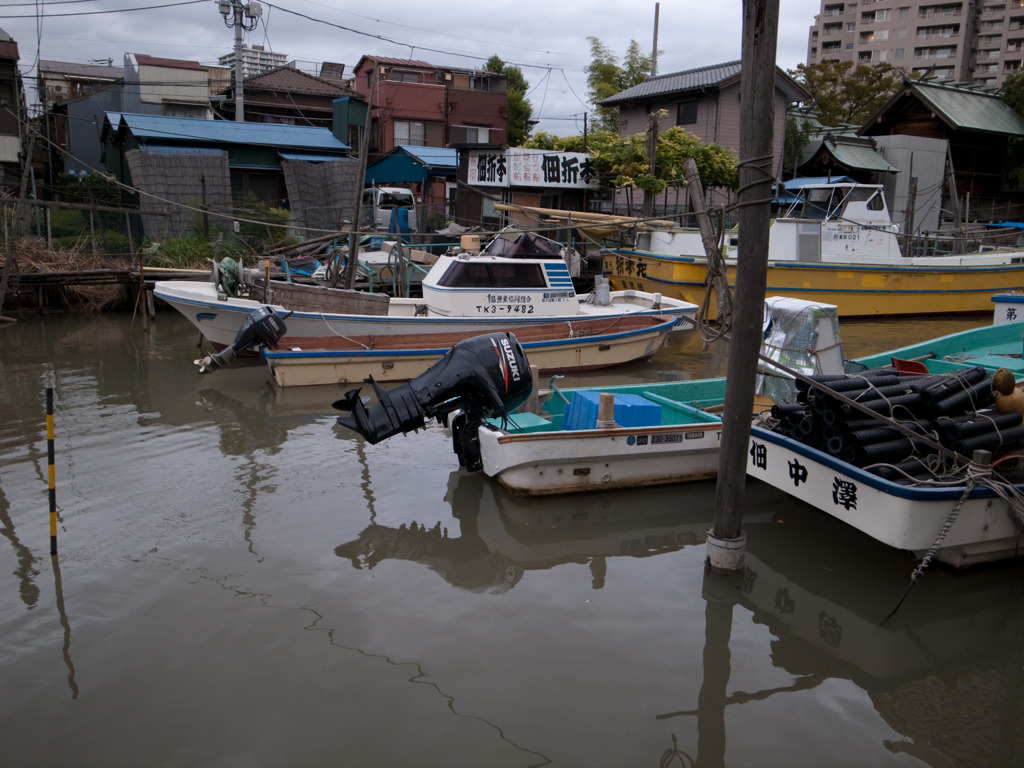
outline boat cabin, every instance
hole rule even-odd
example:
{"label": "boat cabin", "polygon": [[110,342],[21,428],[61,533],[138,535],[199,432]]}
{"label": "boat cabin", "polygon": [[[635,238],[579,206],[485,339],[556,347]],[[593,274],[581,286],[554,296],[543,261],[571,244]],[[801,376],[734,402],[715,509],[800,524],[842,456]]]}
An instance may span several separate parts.
{"label": "boat cabin", "polygon": [[800,187],[796,194],[796,200],[778,216],[771,229],[769,251],[769,260],[806,262],[871,261],[899,258],[901,253],[897,237],[900,228],[892,221],[881,186],[852,183],[833,183]]}
{"label": "boat cabin", "polygon": [[448,315],[469,315],[486,314],[520,316],[539,316],[572,314],[579,310],[579,303],[568,265],[562,257],[560,244],[533,233],[507,233],[492,240],[483,251],[441,256],[422,281],[423,298],[433,311]]}

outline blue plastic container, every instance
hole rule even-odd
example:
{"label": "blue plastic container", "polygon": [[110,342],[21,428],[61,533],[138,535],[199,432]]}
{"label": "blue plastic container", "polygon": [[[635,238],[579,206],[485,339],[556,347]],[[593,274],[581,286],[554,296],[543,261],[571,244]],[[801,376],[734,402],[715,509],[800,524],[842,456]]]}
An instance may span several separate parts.
{"label": "blue plastic container", "polygon": [[[622,427],[633,427],[656,426],[661,424],[661,406],[638,395],[628,394],[615,394],[614,399],[614,417],[616,424]],[[600,392],[574,392],[572,401],[565,407],[562,429],[567,430],[578,430],[595,429],[598,415]]]}

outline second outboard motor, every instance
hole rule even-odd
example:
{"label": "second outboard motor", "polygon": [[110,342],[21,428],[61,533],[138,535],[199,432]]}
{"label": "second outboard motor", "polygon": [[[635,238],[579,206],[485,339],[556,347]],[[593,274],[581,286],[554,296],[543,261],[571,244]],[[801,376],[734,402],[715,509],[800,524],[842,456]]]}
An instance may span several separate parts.
{"label": "second outboard motor", "polygon": [[242,352],[262,346],[275,346],[286,332],[284,318],[291,314],[282,315],[269,307],[263,306],[249,313],[231,345],[218,353],[214,353],[194,362],[199,368],[199,373],[209,373],[218,368],[226,366]]}
{"label": "second outboard motor", "polygon": [[[427,418],[435,418],[446,425],[448,415],[459,409],[460,430],[453,426],[453,439],[461,441],[467,425],[506,414],[521,405],[532,392],[532,377],[527,359],[521,345],[512,332],[495,332],[458,342],[432,367],[411,381],[385,391],[371,378],[367,380],[373,387],[379,402],[367,409],[357,389],[347,392],[345,398],[334,403],[335,408],[350,412],[338,417],[338,423],[361,434],[373,444],[399,433],[405,433],[423,427]],[[462,458],[458,441],[455,452]]]}

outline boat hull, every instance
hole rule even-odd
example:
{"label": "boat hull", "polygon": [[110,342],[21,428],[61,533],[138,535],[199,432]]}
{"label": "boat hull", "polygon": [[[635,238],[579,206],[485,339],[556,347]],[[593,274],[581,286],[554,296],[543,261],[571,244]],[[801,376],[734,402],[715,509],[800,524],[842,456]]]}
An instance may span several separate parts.
{"label": "boat hull", "polygon": [[944,538],[939,541],[939,534],[964,495],[964,487],[909,487],[890,482],[791,439],[754,426],[751,431],[747,474],[772,486],[844,522],[878,541],[895,548],[912,552],[919,558],[938,543],[934,558],[957,568],[1014,557],[1024,552],[1024,536],[1019,532],[1006,502],[984,487],[977,487],[965,498],[954,521]]}
{"label": "boat hull", "polygon": [[[166,281],[155,284],[154,294],[185,316],[216,349],[231,346],[249,314],[262,306],[269,306],[285,316],[287,331],[283,338],[334,338],[350,336],[388,336],[465,331],[481,334],[534,325],[576,321],[605,317],[610,320],[623,315],[670,315],[677,318],[694,316],[697,308],[679,303],[666,303],[648,308],[650,297],[632,292],[620,293],[606,306],[588,305],[577,314],[527,317],[520,315],[497,315],[484,312],[467,316],[451,316],[428,313],[422,304],[413,299],[390,299],[386,314],[366,314],[299,311],[288,312],[287,307],[243,298],[218,299],[215,287],[205,282]],[[690,324],[681,324],[680,329],[688,329]]]}
{"label": "boat hull", "polygon": [[[940,257],[960,263],[944,266],[906,259],[907,264],[854,265],[831,263],[770,262],[767,269],[766,297],[782,296],[835,305],[841,317],[883,316],[992,312],[992,294],[1024,289],[1024,257],[1017,263],[999,265],[955,257]],[[615,290],[633,289],[661,293],[665,296],[700,304],[704,301],[708,269],[705,259],[686,256],[673,256],[642,251],[620,250],[604,254],[604,272]],[[735,261],[726,264],[729,287],[735,288]],[[717,304],[713,294],[710,299],[710,316],[717,315]]]}
{"label": "boat hull", "polygon": [[479,434],[484,473],[494,478],[509,491],[521,495],[546,495],[630,488],[704,480],[716,477],[718,467],[721,426],[721,422],[633,429],[585,430],[570,432],[512,434],[481,427]]}
{"label": "boat hull", "polygon": [[[455,341],[451,334],[439,335],[446,342],[440,346],[399,348],[389,345],[359,347],[350,349],[311,349],[285,348],[263,351],[274,381],[281,387],[308,386],[339,383],[362,382],[371,376],[378,382],[408,381],[421,374],[442,357]],[[651,321],[643,323],[642,327],[610,333],[532,341],[527,340],[535,330],[550,327],[550,322],[533,330],[506,326],[503,330],[522,333],[521,342],[529,357],[530,364],[539,368],[541,374],[593,370],[645,359],[653,356],[664,343],[675,326],[674,318],[666,317],[661,322]],[[566,324],[566,330],[583,327],[584,323]],[[467,338],[476,332],[464,334]]]}

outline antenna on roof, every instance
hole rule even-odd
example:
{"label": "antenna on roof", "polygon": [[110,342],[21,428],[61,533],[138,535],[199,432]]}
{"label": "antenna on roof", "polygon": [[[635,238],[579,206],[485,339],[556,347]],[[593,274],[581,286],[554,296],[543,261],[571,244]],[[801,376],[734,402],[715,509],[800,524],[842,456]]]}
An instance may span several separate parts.
{"label": "antenna on roof", "polygon": [[89,60],[89,63],[97,65],[104,64],[107,66],[112,66],[112,58],[108,58],[102,59],[97,59]]}

